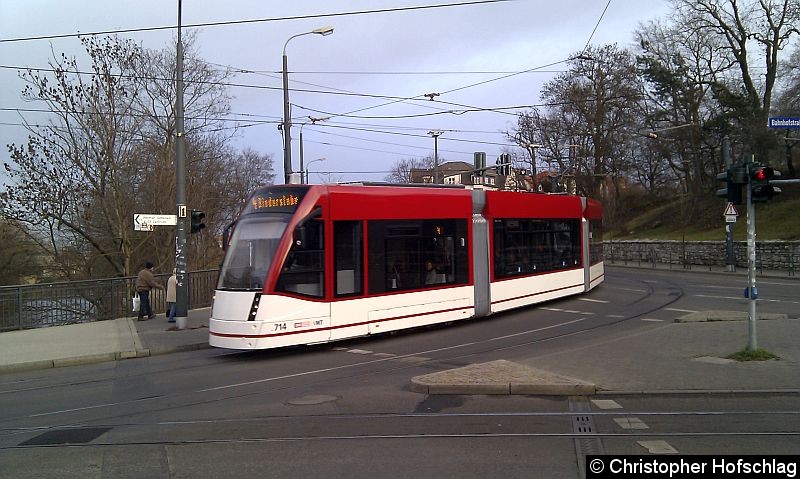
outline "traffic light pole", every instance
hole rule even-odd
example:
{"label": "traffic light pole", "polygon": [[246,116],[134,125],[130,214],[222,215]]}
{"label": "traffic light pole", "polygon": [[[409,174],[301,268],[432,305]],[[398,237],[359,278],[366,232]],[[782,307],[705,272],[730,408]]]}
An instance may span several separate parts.
{"label": "traffic light pole", "polygon": [[[729,272],[735,272],[736,268],[736,262],[734,246],[734,227],[735,223],[726,223],[726,264],[727,262]],[[730,152],[730,141],[729,137],[725,136],[722,141],[722,156],[726,169],[731,169],[732,163]]]}
{"label": "traffic light pole", "polygon": [[186,230],[187,218],[186,195],[186,177],[184,133],[183,70],[183,47],[181,39],[181,1],[178,0],[178,22],[176,71],[176,158],[175,162],[176,172],[176,202],[177,212],[175,264],[176,274],[176,303],[175,318],[178,329],[185,329],[188,317],[188,284],[186,250]]}
{"label": "traffic light pole", "polygon": [[756,235],[755,216],[755,210],[751,185],[750,181],[747,186],[747,239],[748,261],[748,275],[747,296],[749,299],[748,322],[749,326],[748,331],[748,350],[757,350],[756,320],[757,320],[756,302],[758,296],[756,286],[756,250],[755,239]]}
{"label": "traffic light pole", "polygon": [[[747,350],[754,350],[758,348],[756,327],[758,291],[756,285],[756,222],[755,201],[767,201],[781,193],[781,189],[775,185],[800,183],[800,180],[774,180],[780,173],[767,165],[756,162],[753,156],[737,166],[731,166],[729,156],[727,139],[723,139],[723,157],[728,171],[717,175],[717,180],[726,181],[727,188],[716,191],[716,196],[727,197],[729,205],[742,203],[741,187],[746,187],[747,231],[747,250],[748,268],[747,285],[744,291],[744,296],[749,299],[748,312],[748,328],[749,336]],[[731,235],[733,231],[729,226],[726,230]]]}

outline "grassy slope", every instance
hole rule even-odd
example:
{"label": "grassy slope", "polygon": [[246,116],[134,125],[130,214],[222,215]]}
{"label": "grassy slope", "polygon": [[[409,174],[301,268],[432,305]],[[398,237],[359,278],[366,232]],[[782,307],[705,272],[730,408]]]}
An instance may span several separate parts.
{"label": "grassy slope", "polygon": [[[612,229],[605,234],[606,239],[659,239],[696,241],[701,240],[714,240],[723,241],[725,237],[725,224],[723,214],[726,203],[723,199],[711,199],[701,204],[689,204],[685,199],[655,205],[640,214],[627,218],[622,228]],[[788,193],[784,189],[784,194],[766,203],[756,203],[756,224],[757,240],[800,240],[800,194]],[[746,220],[746,205],[741,205],[736,207],[740,215],[734,227],[734,240],[746,240],[747,225]]]}

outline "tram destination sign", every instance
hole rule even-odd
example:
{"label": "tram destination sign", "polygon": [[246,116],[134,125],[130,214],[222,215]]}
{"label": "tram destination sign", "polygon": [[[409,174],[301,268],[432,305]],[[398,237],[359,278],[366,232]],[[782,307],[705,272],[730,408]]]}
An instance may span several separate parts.
{"label": "tram destination sign", "polygon": [[134,230],[137,231],[152,231],[154,226],[173,226],[177,224],[177,215],[148,214],[133,214]]}
{"label": "tram destination sign", "polygon": [[269,212],[292,213],[296,210],[308,190],[308,186],[292,186],[288,187],[281,186],[277,187],[268,187],[260,188],[254,192],[249,199],[244,211],[244,214]]}

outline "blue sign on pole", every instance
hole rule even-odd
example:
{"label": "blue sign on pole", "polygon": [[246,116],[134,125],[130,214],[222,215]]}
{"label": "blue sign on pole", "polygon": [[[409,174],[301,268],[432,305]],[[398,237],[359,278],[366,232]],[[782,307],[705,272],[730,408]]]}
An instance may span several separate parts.
{"label": "blue sign on pole", "polygon": [[800,128],[800,117],[769,117],[768,128]]}

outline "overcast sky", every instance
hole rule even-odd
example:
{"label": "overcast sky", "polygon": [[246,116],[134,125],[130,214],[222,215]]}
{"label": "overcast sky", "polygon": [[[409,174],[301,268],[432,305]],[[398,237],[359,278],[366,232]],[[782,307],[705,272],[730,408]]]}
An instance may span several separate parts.
{"label": "overcast sky", "polygon": [[[290,91],[293,122],[293,169],[298,170],[299,125],[310,117],[337,115],[322,124],[303,127],[305,163],[325,157],[309,166],[311,181],[382,180],[399,159],[432,155],[434,141],[427,133],[434,128],[445,131],[439,138],[439,159],[472,162],[473,151],[485,151],[491,164],[507,144],[502,132],[514,127],[516,110],[462,113],[465,108],[444,102],[480,108],[497,108],[537,104],[541,86],[565,66],[559,63],[584,48],[589,38],[594,46],[613,42],[628,47],[637,24],[666,16],[669,8],[667,0],[523,0],[388,12],[325,16],[320,15],[460,3],[456,0],[283,1],[235,0],[183,0],[183,25],[263,19],[268,21],[194,28],[201,57],[209,62],[242,70],[232,81],[272,89],[231,87],[233,116],[258,115],[271,123],[242,128],[234,143],[239,148],[249,147],[274,156],[278,184],[283,182],[282,138],[276,126],[282,116],[281,52],[288,37],[324,26],[336,28],[332,36],[307,35],[290,40],[287,50],[291,88],[329,93]],[[0,40],[177,25],[177,0],[0,0]],[[74,37],[0,42],[0,138],[3,144],[26,141],[19,114],[8,109],[35,107],[20,100],[22,84],[14,67],[45,67],[53,52],[80,53],[79,39]],[[175,29],[120,33],[148,48],[161,49],[174,41]],[[415,98],[428,93],[442,93],[433,100],[399,101],[362,95]],[[23,113],[31,123],[43,122],[41,114]],[[8,153],[4,147],[0,156],[5,161]]]}

